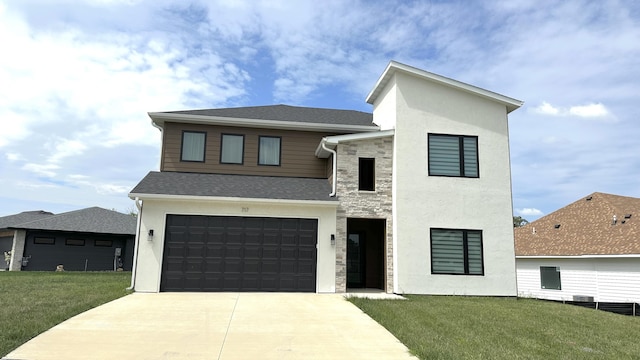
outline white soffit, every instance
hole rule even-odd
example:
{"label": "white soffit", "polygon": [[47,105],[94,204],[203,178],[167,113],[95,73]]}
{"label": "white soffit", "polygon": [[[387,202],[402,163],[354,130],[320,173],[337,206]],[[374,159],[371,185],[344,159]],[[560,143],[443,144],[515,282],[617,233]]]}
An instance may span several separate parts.
{"label": "white soffit", "polygon": [[414,76],[446,86],[447,86],[482,97],[505,105],[508,113],[517,109],[523,105],[523,101],[515,99],[484,89],[455,80],[394,61],[391,61],[386,68],[366,98],[366,103],[373,104],[377,98],[396,72],[400,72]]}

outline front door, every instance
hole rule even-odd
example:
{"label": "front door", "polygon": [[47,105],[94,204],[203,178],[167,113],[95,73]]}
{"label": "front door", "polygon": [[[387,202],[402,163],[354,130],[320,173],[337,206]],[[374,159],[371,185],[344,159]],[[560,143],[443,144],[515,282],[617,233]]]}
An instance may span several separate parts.
{"label": "front door", "polygon": [[348,233],[347,250],[347,288],[365,288],[365,256],[366,251],[365,248],[364,233]]}

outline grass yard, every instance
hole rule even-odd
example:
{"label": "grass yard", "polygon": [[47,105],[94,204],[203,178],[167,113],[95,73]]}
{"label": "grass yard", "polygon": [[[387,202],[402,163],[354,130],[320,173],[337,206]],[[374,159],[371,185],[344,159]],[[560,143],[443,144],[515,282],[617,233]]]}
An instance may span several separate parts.
{"label": "grass yard", "polygon": [[125,295],[129,293],[124,289],[129,286],[132,272],[0,272],[0,358],[28,340],[59,323],[77,314]]}
{"label": "grass yard", "polygon": [[406,296],[409,300],[374,300],[355,298],[349,300],[386,328],[408,347],[412,353],[422,359],[640,359],[640,317],[625,316],[563,304],[530,299],[442,296],[414,296]]}

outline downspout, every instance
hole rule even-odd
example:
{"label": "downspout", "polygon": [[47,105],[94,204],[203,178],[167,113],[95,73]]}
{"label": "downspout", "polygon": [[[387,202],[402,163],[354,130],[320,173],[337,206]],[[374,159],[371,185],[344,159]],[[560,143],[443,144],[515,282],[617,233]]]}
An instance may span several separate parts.
{"label": "downspout", "polygon": [[333,198],[336,194],[337,182],[337,152],[334,150],[327,148],[324,139],[321,143],[321,147],[332,154],[333,168],[332,166],[333,173],[332,192],[328,195]]}
{"label": "downspout", "polygon": [[137,209],[138,209],[137,223],[136,230],[136,234],[134,246],[134,252],[132,268],[132,275],[131,280],[130,287],[126,288],[126,290],[132,290],[134,289],[136,273],[137,264],[138,252],[140,241],[140,233],[142,213],[142,201],[136,196],[134,200]]}

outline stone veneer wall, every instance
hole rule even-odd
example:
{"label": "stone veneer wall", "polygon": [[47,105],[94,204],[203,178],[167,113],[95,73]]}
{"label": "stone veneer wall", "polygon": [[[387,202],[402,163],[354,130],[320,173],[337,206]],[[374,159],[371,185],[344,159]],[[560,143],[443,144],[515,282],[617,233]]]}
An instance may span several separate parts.
{"label": "stone veneer wall", "polygon": [[[346,258],[347,218],[380,219],[386,219],[385,263],[386,267],[386,292],[393,293],[393,279],[392,184],[393,136],[380,138],[354,141],[340,143],[337,147],[337,185],[336,194],[339,198],[340,204],[337,210],[336,229],[336,292],[346,292]],[[360,157],[369,158],[375,158],[375,191],[358,191],[358,170]]]}

